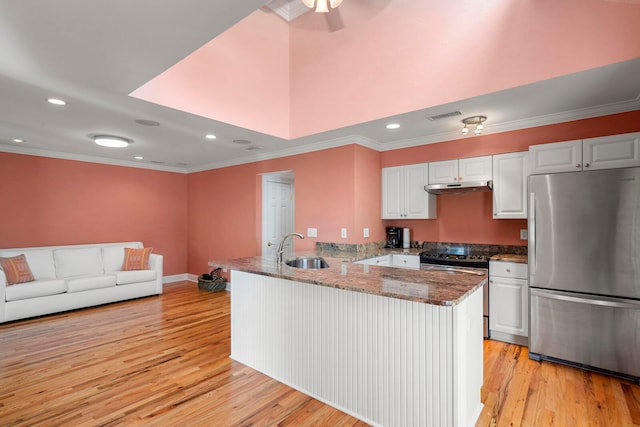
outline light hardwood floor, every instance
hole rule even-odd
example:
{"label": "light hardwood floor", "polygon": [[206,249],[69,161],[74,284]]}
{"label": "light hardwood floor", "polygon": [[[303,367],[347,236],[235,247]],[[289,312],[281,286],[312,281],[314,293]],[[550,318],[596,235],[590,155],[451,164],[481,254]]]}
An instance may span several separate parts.
{"label": "light hardwood floor", "polygon": [[[230,349],[229,294],[199,291],[194,283],[180,282],[166,285],[163,295],[0,325],[0,426],[109,426],[113,425],[202,426],[365,426],[360,421],[273,380],[228,358]],[[545,362],[528,360],[526,348],[493,341],[485,341],[485,383],[482,396],[486,406],[476,426],[611,426],[640,425],[640,386],[613,378]]]}

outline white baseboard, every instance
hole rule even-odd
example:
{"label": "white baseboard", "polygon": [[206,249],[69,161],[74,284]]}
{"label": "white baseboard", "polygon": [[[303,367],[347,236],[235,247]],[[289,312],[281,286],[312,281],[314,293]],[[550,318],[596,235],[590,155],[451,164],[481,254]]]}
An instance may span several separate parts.
{"label": "white baseboard", "polygon": [[[163,284],[170,283],[187,280],[192,281],[189,276],[193,276],[186,273],[182,274],[173,275],[167,276],[163,276]],[[195,276],[196,278],[195,282],[196,280],[197,282],[197,276]]]}
{"label": "white baseboard", "polygon": [[198,282],[198,275],[191,274],[187,274],[188,277],[184,280],[187,280],[193,282]]}

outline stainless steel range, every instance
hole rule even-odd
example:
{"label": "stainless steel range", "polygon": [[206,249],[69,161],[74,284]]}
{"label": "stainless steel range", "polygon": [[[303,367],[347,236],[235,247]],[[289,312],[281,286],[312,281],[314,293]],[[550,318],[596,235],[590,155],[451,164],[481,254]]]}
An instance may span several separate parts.
{"label": "stainless steel range", "polygon": [[[420,253],[421,270],[439,269],[440,270],[445,269],[453,271],[458,271],[473,274],[484,274],[472,269],[479,268],[488,269],[489,265],[489,260],[486,256],[478,255],[471,255],[467,253],[464,247],[450,247],[446,249],[433,252],[429,251],[424,251]],[[483,306],[484,328],[484,338],[489,338],[490,334],[489,327],[489,282],[483,287]]]}

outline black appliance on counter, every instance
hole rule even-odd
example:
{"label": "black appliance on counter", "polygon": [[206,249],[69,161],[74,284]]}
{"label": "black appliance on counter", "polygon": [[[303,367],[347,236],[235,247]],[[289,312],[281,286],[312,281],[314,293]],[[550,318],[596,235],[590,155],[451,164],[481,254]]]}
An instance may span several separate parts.
{"label": "black appliance on counter", "polygon": [[[480,268],[489,269],[489,258],[483,255],[472,255],[468,254],[464,247],[449,247],[444,249],[440,249],[436,251],[426,251],[420,252],[420,261],[422,270],[450,268],[452,271],[459,270],[466,268]],[[484,338],[490,338],[489,323],[489,282],[483,287],[483,306],[484,328]]]}
{"label": "black appliance on counter", "polygon": [[386,243],[385,248],[402,248],[403,244],[403,229],[399,227],[386,227]]}

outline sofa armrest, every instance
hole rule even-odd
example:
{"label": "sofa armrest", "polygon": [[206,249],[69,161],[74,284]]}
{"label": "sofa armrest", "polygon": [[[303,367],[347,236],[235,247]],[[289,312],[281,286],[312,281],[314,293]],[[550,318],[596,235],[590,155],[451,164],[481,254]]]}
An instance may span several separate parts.
{"label": "sofa armrest", "polygon": [[6,293],[7,281],[4,271],[0,267],[0,323],[4,322],[5,320]]}
{"label": "sofa armrest", "polygon": [[163,290],[163,256],[159,254],[151,253],[149,259],[149,265],[151,269],[156,271],[156,286],[157,294],[162,294]]}

